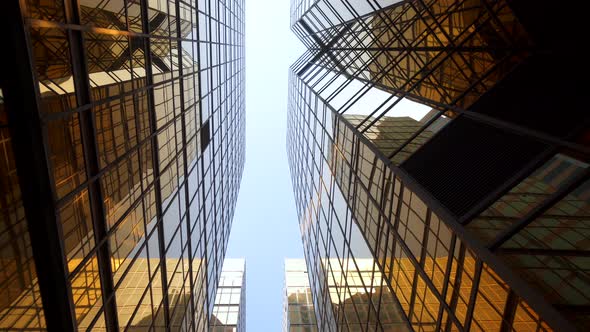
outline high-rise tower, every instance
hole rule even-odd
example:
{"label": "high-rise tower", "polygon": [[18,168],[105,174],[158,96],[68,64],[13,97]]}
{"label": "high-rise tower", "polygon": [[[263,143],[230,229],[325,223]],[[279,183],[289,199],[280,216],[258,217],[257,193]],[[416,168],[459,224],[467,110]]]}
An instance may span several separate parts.
{"label": "high-rise tower", "polygon": [[283,332],[297,331],[314,332],[318,332],[310,286],[306,264],[304,259],[285,259],[285,285],[283,316]]}
{"label": "high-rise tower", "polygon": [[209,332],[246,332],[246,264],[245,259],[227,258],[224,262],[216,294],[215,303],[210,320],[210,327]]}
{"label": "high-rise tower", "polygon": [[0,170],[0,330],[107,331],[137,330],[206,330],[224,257],[244,163],[245,140],[244,65],[244,1],[105,0],[12,0],[1,2],[4,53],[1,71],[0,127],[2,159]]}
{"label": "high-rise tower", "polygon": [[[586,30],[581,13],[548,1],[508,0],[435,0],[380,1],[321,0],[315,1],[292,1],[292,28],[309,49],[291,68],[287,146],[309,277],[319,329],[323,331],[367,330],[372,331],[502,331],[585,330],[589,328],[590,289],[587,226],[590,215],[589,160],[590,117],[584,102],[583,77],[575,68],[585,64],[579,40]],[[351,278],[361,278],[362,283],[344,283]]]}

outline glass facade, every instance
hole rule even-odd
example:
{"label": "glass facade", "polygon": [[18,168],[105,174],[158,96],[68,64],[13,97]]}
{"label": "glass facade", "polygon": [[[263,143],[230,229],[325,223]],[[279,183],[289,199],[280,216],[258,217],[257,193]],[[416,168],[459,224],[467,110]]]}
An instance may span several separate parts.
{"label": "glass facade", "polygon": [[244,259],[233,259],[227,258],[224,262],[215,298],[215,303],[210,321],[210,332],[246,332],[246,267]]}
{"label": "glass facade", "polygon": [[283,320],[283,332],[318,332],[311,291],[306,264],[304,259],[285,259],[285,284]]}
{"label": "glass facade", "polygon": [[[287,149],[317,326],[322,331],[468,331],[512,331],[587,330],[590,319],[588,246],[586,226],[589,216],[589,119],[579,92],[557,86],[556,81],[581,82],[581,78],[563,72],[557,64],[564,60],[563,49],[548,42],[560,34],[557,29],[550,34],[526,11],[534,8],[525,1],[436,1],[410,0],[404,1],[292,0],[292,29],[309,49],[290,69]],[[565,115],[553,117],[556,109]],[[550,89],[553,98],[544,98]]]}
{"label": "glass facade", "polygon": [[242,174],[245,154],[244,1],[112,0],[5,1],[0,9],[12,19],[2,23],[12,32],[6,46],[16,53],[2,65],[2,96],[0,103],[2,165],[0,169],[1,208],[0,233],[0,330],[110,331],[179,330],[206,331],[213,306]]}

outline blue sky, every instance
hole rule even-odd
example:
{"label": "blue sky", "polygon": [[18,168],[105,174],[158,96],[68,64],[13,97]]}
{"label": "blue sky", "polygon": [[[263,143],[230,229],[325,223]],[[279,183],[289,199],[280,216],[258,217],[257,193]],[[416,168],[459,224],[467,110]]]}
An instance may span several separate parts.
{"label": "blue sky", "polygon": [[284,270],[283,263],[285,258],[303,257],[301,240],[293,196],[285,144],[286,129],[288,79],[289,66],[306,50],[290,30],[289,17],[289,0],[246,0],[246,163],[235,213],[226,257],[246,257],[246,293],[247,330],[252,331],[280,331],[282,319]]}

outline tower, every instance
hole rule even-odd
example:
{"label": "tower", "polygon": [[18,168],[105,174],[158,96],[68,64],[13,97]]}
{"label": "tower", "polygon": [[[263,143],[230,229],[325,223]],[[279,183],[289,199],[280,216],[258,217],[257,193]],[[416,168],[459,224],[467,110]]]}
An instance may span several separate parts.
{"label": "tower", "polygon": [[149,1],[28,0],[3,2],[1,10],[6,16],[2,23],[8,36],[1,71],[2,164],[0,174],[2,194],[0,304],[0,329],[69,331],[84,330],[206,330],[227,244],[244,162],[244,1],[203,2]]}
{"label": "tower", "polygon": [[[564,63],[584,64],[577,41],[583,19],[569,9],[542,1],[324,1],[292,1],[292,29],[309,49],[291,68],[287,144],[291,173],[319,330],[484,330],[488,331],[579,330],[587,329],[587,292],[585,253],[588,247],[584,230],[588,214],[588,116],[582,98],[582,75],[561,68]],[[363,275],[366,262],[371,262],[373,274],[382,278],[368,278],[362,287],[344,286],[341,280]],[[347,303],[354,294],[367,300]],[[392,304],[383,304],[393,296]]]}

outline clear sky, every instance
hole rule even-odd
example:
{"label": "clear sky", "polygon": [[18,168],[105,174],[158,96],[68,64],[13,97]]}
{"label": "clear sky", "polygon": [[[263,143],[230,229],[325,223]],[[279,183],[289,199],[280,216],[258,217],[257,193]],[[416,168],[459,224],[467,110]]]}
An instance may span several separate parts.
{"label": "clear sky", "polygon": [[303,253],[286,152],[286,128],[288,77],[289,67],[306,49],[290,30],[289,17],[290,0],[246,0],[246,161],[226,257],[246,257],[246,297],[247,331],[281,331],[283,300],[284,269],[283,264],[285,258],[303,257]]}

